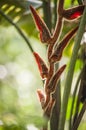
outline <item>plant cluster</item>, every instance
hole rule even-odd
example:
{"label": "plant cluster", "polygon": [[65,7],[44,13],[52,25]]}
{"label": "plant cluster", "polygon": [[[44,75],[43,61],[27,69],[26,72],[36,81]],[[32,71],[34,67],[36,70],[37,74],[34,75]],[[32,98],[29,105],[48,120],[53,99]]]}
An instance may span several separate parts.
{"label": "plant cluster", "polygon": [[[66,115],[68,108],[69,107],[70,108],[68,122],[68,126],[69,124],[68,130],[77,130],[84,114],[86,109],[86,48],[85,50],[86,46],[85,44],[80,45],[82,38],[82,37],[85,31],[86,21],[86,0],[72,0],[70,1],[71,5],[70,8],[65,9],[65,5],[66,1],[64,0],[39,0],[41,1],[36,0],[30,1],[32,0],[21,0],[23,1],[17,0],[13,1],[9,0],[1,0],[0,3],[0,8],[1,6],[0,12],[1,24],[4,25],[3,18],[15,28],[27,44],[35,59],[37,63],[42,81],[43,81],[43,88],[37,90],[37,92],[43,113],[43,118],[45,122],[42,126],[42,130],[49,130],[48,126],[50,125],[50,130],[65,130]],[[19,21],[20,22],[21,20],[23,24],[26,20],[28,24],[28,21],[26,18],[28,15],[28,6],[30,6],[30,10],[31,10],[34,21],[39,32],[40,41],[46,46],[47,50],[47,55],[46,53],[48,63],[46,64],[44,60],[40,56],[37,52],[35,52],[31,44],[30,43],[29,38],[23,33],[22,29],[15,23]],[[59,66],[65,47],[70,43],[70,39],[74,41],[74,42],[72,53],[69,64],[66,77],[65,76],[65,81],[63,95],[61,93],[61,83],[60,85],[61,79],[60,81],[61,76],[65,69],[67,65],[65,64],[60,67]],[[39,122],[39,123],[43,124],[41,118],[38,118],[34,116],[28,117],[30,118],[26,120],[23,116],[23,114],[21,114],[21,118],[19,118],[19,122],[18,126],[14,125],[16,127],[9,127],[12,125],[6,125],[8,124],[3,123],[3,128],[0,127],[2,129],[26,129],[29,120],[35,125]],[[71,104],[72,105],[68,106],[70,98],[70,93],[72,86],[72,81],[74,77],[73,75],[75,71],[74,69],[78,58],[80,58],[80,63],[82,62],[83,63],[81,68],[80,73],[75,84],[73,93],[71,97],[72,101]],[[68,30],[66,34],[62,37],[64,31],[65,25],[69,24],[74,25],[70,31]],[[36,9],[40,8],[44,11],[43,12],[44,19],[40,16]],[[32,31],[32,27],[33,23],[29,23],[29,25],[31,25],[31,30],[30,29],[30,28],[27,30],[31,31]],[[74,2],[76,2],[80,5],[75,6]],[[14,115],[14,112],[11,112],[9,108],[9,113],[10,113]],[[0,120],[3,121],[3,116],[1,116]],[[18,18],[16,22],[14,22],[16,18]],[[53,3],[53,6],[51,6],[51,3]],[[52,19],[52,15],[54,19],[53,21]],[[7,121],[9,123],[9,117]],[[22,117],[23,119],[22,123],[21,123]],[[19,111],[18,112],[21,110],[18,107]],[[6,96],[5,94],[5,98],[6,100]],[[73,39],[75,36],[74,40]],[[2,102],[2,97],[1,100]]]}
{"label": "plant cluster", "polygon": [[[78,29],[78,26],[73,29],[67,33],[65,37],[60,41],[59,42],[59,38],[61,35],[61,31],[64,24],[63,23],[65,20],[69,22],[73,20],[75,20],[80,17],[83,13],[84,7],[84,5],[80,5],[75,7],[73,7],[69,9],[64,9],[64,0],[59,0],[58,5],[58,19],[56,25],[55,30],[53,34],[51,34],[47,26],[43,20],[39,15],[35,9],[31,6],[30,7],[34,19],[37,27],[39,31],[40,35],[40,39],[42,43],[47,44],[47,52],[48,64],[48,68],[47,66],[41,57],[35,52],[34,53],[35,58],[38,65],[38,66],[42,80],[44,80],[44,89],[43,93],[41,89],[37,90],[38,95],[41,103],[41,106],[43,110],[43,114],[47,119],[47,120],[51,119],[52,114],[52,110],[56,102],[55,96],[54,98],[53,95],[56,91],[56,87],[58,87],[57,83],[61,75],[65,69],[66,65],[64,65],[56,71],[55,70],[55,64],[61,60],[63,52],[64,49],[72,38],[73,38],[76,33]],[[46,126],[43,127],[43,130],[47,130],[47,123]],[[73,129],[75,130],[75,128]]]}
{"label": "plant cluster", "polygon": [[[84,5],[80,5],[75,7],[72,7],[68,9],[64,9],[64,0],[59,0],[58,3],[58,9],[57,7],[58,14],[58,18],[56,24],[55,30],[51,35],[51,33],[47,26],[43,20],[39,15],[35,9],[31,6],[30,7],[34,20],[40,35],[40,39],[42,43],[47,45],[47,51],[48,65],[46,65],[46,64],[42,58],[40,57],[38,53],[34,52],[34,54],[36,61],[37,62],[41,77],[44,82],[43,91],[40,89],[37,90],[37,93],[39,97],[42,109],[43,109],[43,116],[47,119],[47,123],[51,118],[53,113],[52,114],[52,110],[56,102],[56,98],[52,95],[57,91],[56,87],[59,87],[57,83],[58,83],[59,80],[61,75],[65,69],[66,67],[66,65],[64,65],[60,68],[56,70],[55,69],[55,64],[59,62],[61,60],[64,49],[72,38],[74,37],[78,29],[78,26],[73,29],[66,34],[62,40],[59,40],[59,38],[61,35],[62,28],[64,24],[64,21],[68,21],[69,22],[77,20],[83,13],[84,7],[85,7]],[[44,127],[43,125],[43,130],[47,130],[47,124],[46,122],[46,124]],[[74,126],[76,124],[73,124],[72,129]],[[77,128],[73,129],[76,130],[76,129]]]}

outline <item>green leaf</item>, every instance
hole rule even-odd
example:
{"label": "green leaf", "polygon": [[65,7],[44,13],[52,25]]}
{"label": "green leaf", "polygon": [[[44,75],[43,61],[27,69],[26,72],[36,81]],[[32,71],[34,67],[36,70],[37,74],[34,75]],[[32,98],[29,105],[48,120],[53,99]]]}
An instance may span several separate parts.
{"label": "green leaf", "polygon": [[[43,2],[41,2],[37,0],[32,0],[34,1],[28,0],[14,0],[16,1],[10,0],[0,0],[0,8],[4,13],[12,18],[12,20],[15,20],[13,21],[18,22],[23,16],[23,20],[25,20],[24,17],[27,17],[30,12],[29,6],[32,5],[36,8],[40,7],[42,3]],[[5,21],[0,15],[0,24],[4,23]]]}
{"label": "green leaf", "polygon": [[[70,116],[71,105],[72,103],[73,97],[70,97],[68,103],[67,111],[66,116],[66,120],[69,120]],[[75,110],[76,105],[77,97],[75,99],[73,111],[73,115],[71,116],[74,116]],[[82,107],[82,103],[80,103],[80,106],[79,111],[80,111]]]}

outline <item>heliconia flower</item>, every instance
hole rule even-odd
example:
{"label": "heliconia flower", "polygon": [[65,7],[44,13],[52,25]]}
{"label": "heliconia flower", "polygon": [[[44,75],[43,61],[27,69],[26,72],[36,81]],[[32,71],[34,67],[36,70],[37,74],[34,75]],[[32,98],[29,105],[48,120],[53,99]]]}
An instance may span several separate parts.
{"label": "heliconia flower", "polygon": [[46,86],[45,91],[47,93],[54,93],[55,92],[57,83],[62,73],[66,67],[66,65],[64,65],[58,70],[57,71],[51,79],[48,85]]}
{"label": "heliconia flower", "polygon": [[49,43],[49,42],[51,38],[51,36],[48,28],[45,23],[39,15],[35,9],[31,6],[30,7],[31,11],[33,15],[36,25],[40,33],[40,38],[42,43]]}
{"label": "heliconia flower", "polygon": [[74,20],[80,17],[83,13],[84,7],[86,6],[83,5],[79,5],[81,6],[77,6],[66,10],[63,10],[63,14],[62,15],[65,19],[70,20]]}
{"label": "heliconia flower", "polygon": [[48,118],[49,119],[52,113],[53,106],[55,105],[55,99],[51,99],[49,103],[45,109],[44,112],[44,116]]}
{"label": "heliconia flower", "polygon": [[45,63],[39,55],[35,52],[33,53],[35,58],[38,65],[39,70],[40,72],[40,74],[42,78],[43,79],[47,78],[48,74],[48,69]]}
{"label": "heliconia flower", "polygon": [[43,108],[45,101],[45,95],[42,90],[38,89],[37,92],[37,94],[39,98],[42,108]]}
{"label": "heliconia flower", "polygon": [[76,32],[78,29],[78,27],[76,27],[70,31],[62,40],[59,44],[59,45],[56,46],[54,51],[49,60],[50,60],[50,62],[54,63],[60,60],[62,56],[63,51],[64,49],[67,45]]}

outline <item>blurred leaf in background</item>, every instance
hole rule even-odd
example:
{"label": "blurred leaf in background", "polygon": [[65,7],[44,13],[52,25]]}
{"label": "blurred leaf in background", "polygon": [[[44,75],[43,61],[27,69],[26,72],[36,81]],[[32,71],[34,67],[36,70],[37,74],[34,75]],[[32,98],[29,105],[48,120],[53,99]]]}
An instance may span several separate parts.
{"label": "blurred leaf in background", "polygon": [[[17,32],[14,27],[12,27],[6,19],[0,15],[0,66],[0,130],[17,130],[32,129],[32,128],[36,129],[35,126],[39,127],[44,124],[42,123],[44,122],[42,118],[41,117],[41,110],[40,110],[36,92],[37,87],[42,87],[42,82],[39,75],[38,69],[33,56],[31,52],[23,39]],[[15,2],[10,0],[6,1],[7,0],[1,0],[0,3],[0,7],[3,12],[13,20],[13,22],[17,23],[18,25],[22,27],[23,26],[24,31],[30,30],[28,31],[31,32],[32,30],[32,26],[35,27],[33,26],[31,17],[29,15],[29,5],[31,4],[37,8],[41,5],[41,2],[39,1],[24,0],[20,1],[21,0],[16,0]],[[35,51],[38,51],[42,57],[45,57],[46,47],[39,43],[39,41],[34,37],[30,37],[30,42]],[[28,126],[28,124],[35,124],[31,126]],[[24,26],[25,27],[27,28],[25,30]],[[36,110],[37,108],[37,112],[36,114]]]}
{"label": "blurred leaf in background", "polygon": [[[31,124],[31,117],[33,118],[32,123],[34,123],[34,116],[32,115],[36,115],[40,117],[41,119],[41,112],[39,107],[38,106],[38,99],[35,97],[37,97],[36,92],[37,87],[42,87],[42,82],[39,75],[38,69],[35,62],[34,58],[31,52],[28,47],[20,36],[13,27],[0,27],[0,42],[1,40],[0,47],[0,120],[5,123],[5,124],[10,126],[11,125],[15,124],[19,125],[19,123],[22,124],[21,121],[23,122],[25,121],[24,116],[30,115],[30,120],[28,117],[28,121],[26,120],[29,124],[29,121]],[[45,57],[46,48],[43,45],[41,49],[41,45],[38,40],[34,38],[30,38],[30,40],[34,49],[37,51],[38,50],[40,54],[44,57]],[[35,112],[36,108],[39,111],[40,115],[39,115],[36,113]],[[37,44],[36,46],[34,45]],[[5,33],[5,37],[4,35]]]}

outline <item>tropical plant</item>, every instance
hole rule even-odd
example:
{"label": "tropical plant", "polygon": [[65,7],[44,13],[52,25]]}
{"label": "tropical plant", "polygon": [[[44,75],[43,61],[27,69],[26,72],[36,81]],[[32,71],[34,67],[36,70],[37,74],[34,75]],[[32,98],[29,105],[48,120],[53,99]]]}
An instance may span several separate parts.
{"label": "tropical plant", "polygon": [[[69,113],[68,120],[68,126],[69,124],[68,130],[77,130],[78,128],[84,113],[85,113],[86,107],[86,92],[85,74],[86,70],[85,55],[85,44],[80,45],[82,38],[82,37],[85,31],[86,19],[86,12],[85,1],[77,0],[79,1],[71,0],[70,4],[65,2],[67,1],[61,0],[53,0],[55,1],[48,0],[40,1],[40,3],[37,7],[42,7],[39,9],[43,9],[43,13],[44,21],[36,10],[33,4],[30,5],[30,9],[32,13],[33,17],[34,20],[40,35],[40,39],[43,44],[47,47],[47,65],[37,52],[35,52],[30,43],[27,37],[22,31],[21,28],[11,19],[15,16],[20,18],[21,16],[21,22],[22,20],[22,15],[20,14],[26,14],[25,17],[28,17],[28,11],[27,6],[30,1],[22,1],[16,0],[15,2],[8,0],[7,4],[5,0],[1,1],[1,5],[2,9],[0,11],[1,16],[2,16],[11,24],[15,27],[24,40],[25,40],[34,56],[36,60],[40,73],[40,75],[43,81],[43,91],[40,89],[37,90],[37,92],[41,105],[43,112],[43,119],[46,121],[40,124],[43,126],[39,127],[44,130],[48,130],[48,121],[50,125],[50,130],[64,130],[65,128],[65,124],[67,120],[67,112]],[[65,48],[68,44],[68,48],[70,52],[70,48],[69,45],[71,40],[74,45],[73,46],[73,47],[69,64],[66,77],[64,87],[63,96],[62,94],[61,87],[62,89],[60,77],[62,73],[66,73],[66,72],[67,71],[63,72],[65,70],[67,63],[59,67],[60,62],[64,53]],[[78,77],[77,76],[77,81],[74,87],[74,92],[73,90],[72,99],[70,92],[72,87],[72,83],[75,70],[74,69],[77,64],[78,59],[82,64],[81,69],[79,68],[80,73]],[[19,12],[18,13],[14,13],[15,15],[12,14],[13,11],[18,12],[15,10],[19,10]],[[65,51],[65,56],[69,53]],[[6,14],[6,10],[8,10],[8,14]],[[74,38],[75,34],[76,36],[74,40]],[[70,104],[70,100],[72,100],[71,102]],[[37,3],[39,3],[38,0]],[[24,22],[24,17],[23,20]],[[68,31],[63,31],[66,30]]]}

